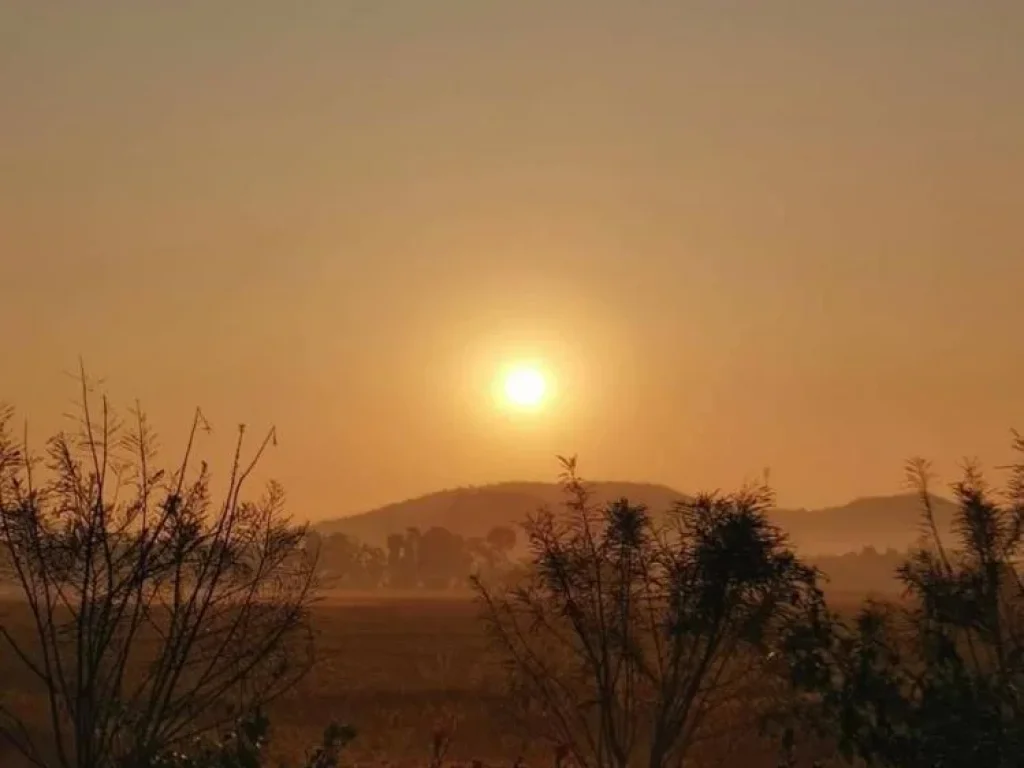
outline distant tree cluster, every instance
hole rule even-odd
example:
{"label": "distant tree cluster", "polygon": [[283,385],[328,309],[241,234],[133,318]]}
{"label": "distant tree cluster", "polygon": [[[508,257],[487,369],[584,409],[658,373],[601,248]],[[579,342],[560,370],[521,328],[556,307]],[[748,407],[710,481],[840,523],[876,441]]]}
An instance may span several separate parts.
{"label": "distant tree cluster", "polygon": [[845,554],[810,557],[808,562],[827,576],[829,591],[848,593],[891,594],[902,590],[902,585],[898,577],[898,569],[906,560],[910,553],[891,548],[881,551],[872,546],[867,546],[858,552],[850,552]]}
{"label": "distant tree cluster", "polygon": [[504,574],[514,567],[512,553],[516,545],[516,533],[514,529],[502,526],[495,527],[484,537],[463,537],[443,527],[434,526],[424,532],[415,527],[388,536],[385,548],[363,543],[344,533],[336,533],[325,536],[313,531],[307,532],[306,545],[318,558],[321,579],[325,587],[350,590],[373,590],[383,588],[399,590],[443,590],[467,587],[471,574]]}

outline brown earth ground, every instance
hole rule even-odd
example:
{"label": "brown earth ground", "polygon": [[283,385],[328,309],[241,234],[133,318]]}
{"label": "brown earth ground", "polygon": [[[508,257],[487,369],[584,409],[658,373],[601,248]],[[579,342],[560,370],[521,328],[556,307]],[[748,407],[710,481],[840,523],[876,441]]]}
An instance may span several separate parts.
{"label": "brown earth ground", "polygon": [[[319,738],[325,725],[333,721],[351,725],[359,732],[344,761],[349,765],[427,765],[436,728],[454,718],[456,725],[445,763],[459,764],[510,765],[521,755],[529,765],[553,765],[551,748],[518,734],[503,696],[500,672],[488,651],[477,604],[467,596],[440,596],[333,593],[324,596],[316,608],[317,665],[295,690],[271,706],[268,713],[272,723],[271,766],[294,765]],[[42,723],[43,698],[30,692],[28,678],[15,659],[6,653],[0,655],[0,683],[8,696],[14,696],[19,713],[36,713]],[[768,744],[752,736],[748,743],[732,745],[737,749],[718,765],[777,766],[777,756]],[[850,594],[829,602],[836,608],[854,608],[861,600]],[[16,765],[14,756],[0,747],[0,766]]]}

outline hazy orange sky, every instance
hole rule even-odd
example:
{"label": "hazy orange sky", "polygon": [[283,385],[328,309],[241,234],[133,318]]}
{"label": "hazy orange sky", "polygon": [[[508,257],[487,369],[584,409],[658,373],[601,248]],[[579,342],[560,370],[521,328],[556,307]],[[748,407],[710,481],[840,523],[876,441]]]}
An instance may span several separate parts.
{"label": "hazy orange sky", "polygon": [[[900,489],[902,460],[924,452],[948,472],[964,453],[996,464],[1008,457],[1009,428],[1024,424],[1024,7],[1019,0],[713,1],[645,0],[400,0],[7,2],[0,3],[0,319],[4,330],[0,398],[16,405],[41,438],[75,392],[67,371],[81,354],[119,402],[140,397],[174,449],[194,405],[201,404],[222,438],[236,421],[279,427],[281,443],[267,465],[288,487],[295,515],[317,517],[354,511],[449,486],[513,479],[554,479],[554,453],[577,453],[588,477],[662,481],[683,490],[734,485],[769,465],[784,504],[816,505]],[[490,408],[489,380],[499,365],[522,355],[543,358],[559,380],[559,399],[543,414],[511,421]]]}

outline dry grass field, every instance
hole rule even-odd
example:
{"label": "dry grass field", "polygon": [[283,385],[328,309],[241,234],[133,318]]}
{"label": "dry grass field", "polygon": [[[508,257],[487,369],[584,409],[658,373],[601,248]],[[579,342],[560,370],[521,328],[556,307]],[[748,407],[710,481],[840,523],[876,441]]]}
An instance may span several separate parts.
{"label": "dry grass field", "polygon": [[324,599],[316,615],[317,665],[294,692],[276,704],[271,713],[276,748],[294,755],[317,738],[320,730],[329,720],[350,724],[359,732],[349,755],[354,762],[424,763],[430,756],[435,730],[453,731],[449,759],[458,762],[508,763],[524,749],[523,739],[512,737],[499,674],[489,654],[475,603],[467,598],[355,598],[349,596]]}
{"label": "dry grass field", "polygon": [[[354,726],[359,733],[348,753],[349,765],[426,765],[430,760],[436,731],[450,732],[451,740],[445,763],[458,764],[510,765],[520,756],[530,765],[553,765],[552,750],[517,731],[503,697],[500,673],[488,651],[476,603],[467,597],[379,596],[326,595],[316,609],[317,665],[296,690],[274,704],[269,712],[273,726],[270,766],[283,759],[293,764],[320,737],[323,727],[333,720]],[[31,691],[30,681],[8,654],[0,657],[0,687],[20,711],[42,714],[43,700]],[[721,764],[756,767],[776,765],[773,751],[753,737],[747,744],[733,744],[737,751]],[[0,766],[17,766],[12,754],[0,752]],[[9,601],[3,608],[5,612],[25,609]],[[857,598],[844,594],[842,601],[852,608]]]}

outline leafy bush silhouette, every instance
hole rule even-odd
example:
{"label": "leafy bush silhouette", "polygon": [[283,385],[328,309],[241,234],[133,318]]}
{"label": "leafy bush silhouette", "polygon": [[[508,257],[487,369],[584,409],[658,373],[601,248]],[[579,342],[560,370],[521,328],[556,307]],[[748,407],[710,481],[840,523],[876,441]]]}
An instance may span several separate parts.
{"label": "leafy bush silhouette", "polygon": [[787,547],[785,537],[764,518],[773,498],[767,487],[755,487],[730,495],[706,494],[680,504],[657,526],[644,508],[623,500],[595,510],[573,459],[562,459],[566,507],[563,515],[541,510],[523,526],[532,555],[531,568],[517,583],[493,586],[474,580],[496,648],[502,656],[528,732],[552,742],[561,760],[571,758],[580,766],[683,765],[702,742],[751,731],[786,699],[786,686],[775,654],[793,627],[808,623],[808,615],[825,612],[815,570],[803,565]]}
{"label": "leafy bush silhouette", "polygon": [[[185,751],[173,750],[162,753],[153,759],[145,768],[266,768],[266,747],[270,738],[270,720],[261,712],[257,712],[239,720],[220,739],[198,738]],[[322,742],[311,750],[301,764],[301,768],[339,768],[342,750],[357,736],[355,730],[348,726],[331,723],[323,732]],[[279,768],[289,768],[284,764]]]}
{"label": "leafy bush silhouette", "polygon": [[[850,625],[837,620],[790,648],[795,679],[811,696],[806,722],[833,735],[846,758],[859,759],[870,765],[906,768],[941,766],[1019,766],[1024,749],[1024,594],[1018,566],[1024,537],[1024,462],[1011,466],[1008,484],[1002,491],[990,487],[976,464],[968,463],[953,490],[958,507],[955,522],[955,547],[947,547],[938,534],[929,493],[932,475],[927,461],[913,460],[907,473],[920,494],[925,539],[897,571],[907,593],[904,602],[868,602]],[[1015,432],[1014,449],[1024,453],[1024,440]]]}
{"label": "leafy bush silhouette", "polygon": [[28,639],[16,627],[0,626],[0,641],[44,689],[48,710],[49,743],[40,746],[14,710],[0,704],[2,733],[35,764],[68,768],[137,768],[277,697],[304,676],[313,657],[309,610],[314,597],[314,564],[303,549],[304,530],[284,516],[282,488],[271,482],[263,498],[254,502],[241,499],[248,477],[275,436],[271,429],[248,462],[242,459],[244,426],[240,430],[222,503],[212,501],[207,464],[192,468],[194,444],[207,422],[197,410],[182,461],[169,471],[155,467],[154,435],[141,410],[135,409],[131,427],[124,427],[103,396],[98,404],[82,371],[79,430],[50,438],[44,463],[11,436],[11,409],[0,411],[0,542],[9,578],[21,591],[31,615]]}

